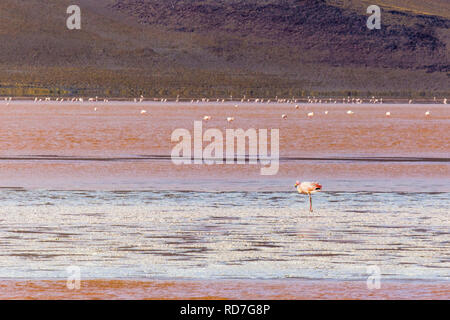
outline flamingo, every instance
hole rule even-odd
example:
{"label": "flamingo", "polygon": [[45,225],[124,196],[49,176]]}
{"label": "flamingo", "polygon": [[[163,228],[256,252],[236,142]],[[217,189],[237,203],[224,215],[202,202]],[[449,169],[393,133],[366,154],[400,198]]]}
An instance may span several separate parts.
{"label": "flamingo", "polygon": [[204,116],[203,119],[204,121],[208,121],[211,120],[211,116]]}
{"label": "flamingo", "polygon": [[288,117],[286,114],[283,114],[282,117],[282,119],[286,120]]}
{"label": "flamingo", "polygon": [[312,205],[312,194],[322,191],[322,185],[316,182],[304,182],[300,183],[298,180],[295,185],[295,187],[300,194],[305,194],[309,195],[310,205],[310,212],[313,212]]}
{"label": "flamingo", "polygon": [[227,119],[227,123],[228,122],[230,123],[234,121],[234,117],[228,117]]}
{"label": "flamingo", "polygon": [[386,112],[386,116],[389,116],[387,117],[391,116],[391,112]]}

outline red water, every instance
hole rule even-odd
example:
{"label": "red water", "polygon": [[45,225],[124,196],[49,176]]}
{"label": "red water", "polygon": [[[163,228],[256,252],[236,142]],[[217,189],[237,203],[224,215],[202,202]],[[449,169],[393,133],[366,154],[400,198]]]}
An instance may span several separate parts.
{"label": "red water", "polygon": [[258,300],[262,299],[277,300],[326,299],[421,299],[447,300],[450,298],[450,286],[444,283],[422,282],[382,282],[380,289],[369,290],[364,281],[360,282],[355,281],[350,282],[316,281],[288,280],[250,281],[244,280],[224,281],[151,281],[115,280],[91,280],[81,281],[81,288],[77,290],[68,290],[65,281],[7,281],[0,281],[0,299],[140,299],[203,299],[214,300],[231,299]]}
{"label": "red water", "polygon": [[[202,123],[204,128],[217,128],[224,132],[228,128],[280,129],[280,157],[336,157],[345,156],[418,157],[447,158],[450,153],[450,139],[447,131],[450,126],[450,109],[445,105],[301,105],[300,110],[289,104],[240,104],[236,109],[233,103],[220,104],[132,103],[48,103],[14,102],[10,105],[0,104],[0,157],[48,155],[83,157],[100,157],[112,159],[122,156],[157,155],[170,155],[175,143],[171,143],[171,133],[178,128],[186,128],[192,133],[194,122],[202,119],[204,115],[212,116],[212,121]],[[72,189],[111,189],[170,188],[185,189],[185,184],[202,179],[220,181],[261,181],[260,186],[271,186],[271,179],[313,179],[317,180],[338,179],[444,179],[450,177],[450,166],[444,162],[411,163],[351,162],[323,162],[318,161],[296,162],[282,162],[278,174],[273,177],[261,177],[259,165],[201,165],[176,166],[170,161],[87,162],[79,161],[42,161],[35,160],[22,161],[3,159],[0,163],[0,187],[13,187]],[[235,121],[229,125],[226,120],[229,115],[235,117]],[[309,112],[315,112],[313,119],[306,116]],[[382,191],[384,182],[374,190]],[[281,114],[287,114],[288,120],[281,119]],[[346,110],[354,110],[354,115],[348,115]],[[327,190],[339,190],[334,188],[329,183]],[[386,111],[391,112],[391,117],[386,117]],[[432,115],[424,116],[429,109]],[[447,191],[440,188],[431,191]],[[144,108],[147,114],[140,114]],[[191,186],[187,189],[197,189]]]}
{"label": "red water", "polygon": [[[202,119],[205,114],[211,116],[212,120],[204,124],[204,128],[217,128],[223,130],[230,128],[280,129],[280,152],[282,156],[329,155],[343,154],[396,155],[448,155],[450,139],[448,135],[450,120],[450,109],[445,105],[317,105],[306,104],[296,111],[294,105],[241,104],[237,109],[233,103],[220,105],[200,104],[138,104],[130,103],[38,104],[23,102],[16,102],[8,106],[0,103],[0,155],[40,155],[109,156],[150,154],[169,155],[174,145],[170,140],[171,132],[178,128],[185,128],[193,132],[193,121]],[[236,119],[233,123],[227,124],[226,118],[232,116]],[[306,116],[309,112],[315,112],[313,119]],[[427,110],[431,110],[430,118],[424,115]],[[287,114],[288,120],[281,119],[281,114]],[[353,110],[355,115],[347,115],[347,110]],[[141,109],[147,110],[147,114],[141,115]],[[386,117],[387,110],[392,113],[391,117]],[[329,111],[328,115],[324,114],[325,109]]]}

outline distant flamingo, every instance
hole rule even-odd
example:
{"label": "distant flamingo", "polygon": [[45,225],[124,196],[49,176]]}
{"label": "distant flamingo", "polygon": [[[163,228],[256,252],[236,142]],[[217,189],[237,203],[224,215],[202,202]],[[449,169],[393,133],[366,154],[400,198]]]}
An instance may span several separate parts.
{"label": "distant flamingo", "polygon": [[298,180],[295,185],[295,187],[300,194],[305,194],[309,195],[310,205],[310,212],[313,212],[312,205],[312,194],[322,191],[322,185],[316,182],[304,182],[300,183]]}

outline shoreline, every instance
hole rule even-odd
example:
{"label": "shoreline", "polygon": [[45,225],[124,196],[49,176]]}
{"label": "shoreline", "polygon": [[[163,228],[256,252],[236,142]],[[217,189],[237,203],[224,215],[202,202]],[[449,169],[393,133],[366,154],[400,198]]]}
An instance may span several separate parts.
{"label": "shoreline", "polygon": [[71,290],[67,288],[67,282],[63,280],[0,280],[0,299],[23,300],[64,300],[68,299],[83,300],[99,299],[104,300],[116,299],[135,300],[235,300],[348,300],[371,299],[392,300],[396,299],[441,300],[450,300],[450,287],[446,281],[405,280],[381,280],[381,289],[368,290],[366,281],[301,280],[203,280],[131,280],[99,279],[97,280],[81,280],[80,289]]}
{"label": "shoreline", "polygon": [[[57,96],[53,95],[45,96],[25,96],[17,97],[5,95],[0,95],[0,101],[12,98],[11,102],[27,102],[41,104],[50,103],[95,104],[122,103],[143,104],[147,103],[160,104],[166,104],[211,105],[236,104],[249,105],[293,105],[297,104],[316,105],[345,105],[380,106],[388,104],[405,105],[429,105],[444,106],[448,104],[444,102],[445,96],[437,97],[435,101],[433,98],[412,99],[410,98],[382,98],[382,101],[375,102],[371,101],[371,97],[352,97],[360,100],[360,102],[343,100],[343,97],[327,97],[317,97],[317,101],[311,101],[307,98],[282,98],[278,99],[272,98],[253,98],[242,101],[241,99],[219,98],[206,98],[202,97],[192,98],[183,98],[177,99],[173,97],[167,98],[143,98],[142,102],[141,100],[134,101],[134,97],[108,97],[104,96],[100,97],[96,100],[89,101],[93,96]],[[41,99],[41,101],[35,101],[35,99]],[[77,101],[81,98],[84,101]],[[63,98],[64,101],[58,100]],[[47,101],[44,99],[51,99]]]}

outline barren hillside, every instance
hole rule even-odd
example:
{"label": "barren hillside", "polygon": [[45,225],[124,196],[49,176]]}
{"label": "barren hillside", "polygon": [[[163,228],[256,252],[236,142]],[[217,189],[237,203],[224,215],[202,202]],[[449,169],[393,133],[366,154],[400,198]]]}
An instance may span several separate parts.
{"label": "barren hillside", "polygon": [[23,1],[3,0],[0,5],[0,94],[9,95],[64,94],[93,94],[115,96],[130,96],[141,93],[151,96],[237,96],[241,95],[258,96],[326,94],[331,95],[355,95],[380,94],[387,96],[429,96],[449,93],[450,4],[442,0],[424,2],[418,0],[370,1],[382,7],[382,30],[369,30],[366,26],[368,1],[344,0],[148,0],[78,0],[82,13],[82,30],[69,30],[65,27],[66,9],[71,1],[31,0]]}

